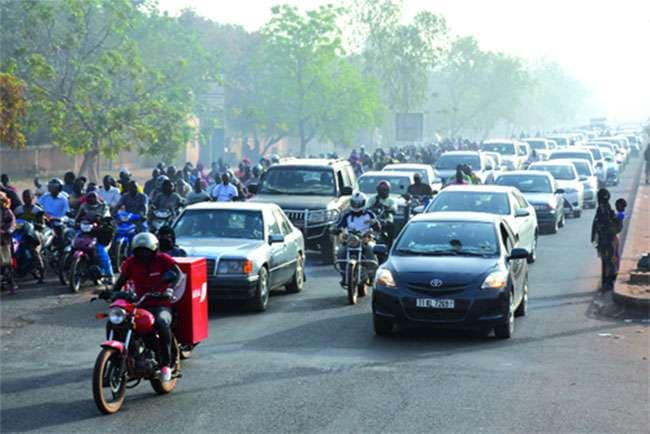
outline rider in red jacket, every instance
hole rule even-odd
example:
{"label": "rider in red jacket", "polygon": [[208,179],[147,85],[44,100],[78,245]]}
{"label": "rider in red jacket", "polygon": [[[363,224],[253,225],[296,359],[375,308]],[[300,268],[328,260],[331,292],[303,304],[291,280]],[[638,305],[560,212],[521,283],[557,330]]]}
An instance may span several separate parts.
{"label": "rider in red jacket", "polygon": [[[173,287],[182,273],[171,256],[159,252],[159,242],[155,235],[144,231],[134,237],[132,243],[133,254],[122,264],[120,276],[113,287],[113,291],[119,291],[129,281],[133,283],[136,295],[141,298],[145,293],[157,292],[164,293],[169,291],[169,286]],[[171,381],[171,353],[172,335],[171,326],[173,318],[171,300],[154,300],[150,299],[144,302],[143,306],[155,316],[155,326],[159,334],[162,351],[160,356],[161,370],[161,381],[166,382]]]}

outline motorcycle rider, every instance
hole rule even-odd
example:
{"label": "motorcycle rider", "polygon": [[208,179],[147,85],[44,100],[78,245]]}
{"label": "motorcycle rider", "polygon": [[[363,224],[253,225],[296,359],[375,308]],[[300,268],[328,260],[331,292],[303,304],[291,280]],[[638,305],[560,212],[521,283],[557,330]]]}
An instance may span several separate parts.
{"label": "motorcycle rider", "polygon": [[194,181],[193,191],[188,194],[186,198],[187,204],[190,205],[197,203],[211,200],[210,196],[203,188],[203,183],[202,179],[198,178]]}
{"label": "motorcycle rider", "polygon": [[174,229],[170,226],[163,226],[158,232],[158,237],[160,248],[160,252],[164,253],[172,257],[186,257],[187,255],[185,250],[176,245],[176,237]]}
{"label": "motorcycle rider", "polygon": [[138,233],[139,232],[147,231],[148,229],[146,218],[148,210],[148,198],[145,194],[140,192],[136,181],[130,181],[127,192],[121,196],[120,200],[114,210],[116,212],[123,208],[129,213],[138,215],[141,217],[140,221],[136,224]]}
{"label": "motorcycle rider", "polygon": [[[343,230],[354,231],[365,234],[374,230],[379,231],[381,227],[374,213],[366,208],[367,199],[364,193],[356,191],[351,197],[349,209],[342,217],[337,226],[337,233]],[[370,246],[366,244],[364,247],[363,256],[365,260],[376,260],[376,257]],[[345,261],[346,257],[346,248],[339,248],[336,258],[340,261]],[[375,270],[369,267],[370,275],[373,276]]]}
{"label": "motorcycle rider", "polygon": [[[145,232],[135,236],[132,243],[133,253],[122,265],[120,275],[113,287],[113,291],[119,291],[129,280],[133,283],[136,296],[141,297],[147,293],[167,293],[169,287],[173,287],[178,281],[181,275],[181,271],[170,256],[159,251],[159,242],[155,235]],[[169,382],[171,378],[172,350],[171,352],[172,336],[171,328],[173,317],[172,305],[170,300],[156,300],[148,299],[141,305],[155,316],[155,326],[159,335],[161,349],[160,358],[160,378],[162,382]]]}
{"label": "motorcycle rider", "polygon": [[433,191],[430,185],[422,182],[422,178],[421,174],[416,172],[413,176],[413,184],[410,185],[407,190],[409,195],[417,197],[421,199],[425,197],[430,197],[433,195]]}
{"label": "motorcycle rider", "polygon": [[258,165],[253,166],[251,170],[251,176],[245,184],[246,188],[250,185],[255,185],[259,184],[263,170],[263,166],[260,164],[256,164]]}
{"label": "motorcycle rider", "polygon": [[[63,219],[70,211],[67,195],[63,191],[63,182],[57,178],[53,178],[48,183],[48,192],[39,198],[38,203],[43,209],[46,217],[50,220],[54,219],[59,220]],[[53,225],[54,237],[53,243],[59,251],[63,251],[65,241],[63,235],[63,225]]]}
{"label": "motorcycle rider", "polygon": [[[16,218],[24,220],[33,224],[34,230],[32,236],[35,245],[31,246],[35,254],[36,262],[36,268],[40,271],[39,276],[43,276],[44,263],[41,251],[43,244],[43,236],[42,232],[44,227],[44,219],[45,211],[39,206],[34,203],[34,197],[31,190],[27,189],[22,192],[23,205],[17,208],[14,213]],[[42,283],[42,279],[39,279],[39,283]]]}
{"label": "motorcycle rider", "polygon": [[115,185],[115,181],[111,175],[107,175],[103,177],[102,187],[99,188],[98,193],[101,199],[113,210],[119,202],[121,197],[120,191]]}
{"label": "motorcycle rider", "polygon": [[171,180],[167,179],[162,182],[160,193],[156,195],[152,202],[152,210],[169,210],[173,213],[176,213],[179,208],[184,204],[184,199],[177,193],[175,191],[174,185]]}
{"label": "motorcycle rider", "polygon": [[145,182],[143,190],[144,194],[148,196],[155,190],[157,183],[157,179],[160,175],[160,172],[158,168],[154,168],[152,172],[152,177],[148,180]]}
{"label": "motorcycle rider", "polygon": [[394,217],[397,211],[397,206],[394,200],[390,196],[390,182],[383,180],[376,185],[376,195],[372,196],[368,202],[368,208],[376,214],[374,215],[381,216],[381,228],[386,234],[386,238],[385,242],[387,246],[391,246],[394,235]]}
{"label": "motorcycle rider", "polygon": [[113,275],[113,269],[107,247],[110,243],[113,237],[113,229],[111,225],[105,223],[106,219],[110,219],[110,211],[108,205],[100,201],[96,191],[87,192],[85,203],[81,206],[75,219],[77,224],[83,221],[87,221],[99,224],[95,234],[97,238],[96,249],[97,256],[103,277],[108,278],[112,283]]}
{"label": "motorcycle rider", "polygon": [[221,174],[221,183],[217,184],[213,189],[211,195],[214,200],[218,202],[225,202],[232,201],[239,197],[239,193],[237,188],[230,182],[230,176],[226,173]]}
{"label": "motorcycle rider", "polygon": [[118,182],[120,186],[120,192],[123,193],[127,191],[128,185],[128,184],[131,180],[131,174],[128,169],[124,168],[122,168],[119,173],[118,176]]}
{"label": "motorcycle rider", "polygon": [[15,294],[17,287],[14,278],[14,273],[12,265],[12,234],[15,229],[15,217],[11,210],[11,201],[5,193],[0,191],[0,278],[8,284],[8,288],[11,294]]}

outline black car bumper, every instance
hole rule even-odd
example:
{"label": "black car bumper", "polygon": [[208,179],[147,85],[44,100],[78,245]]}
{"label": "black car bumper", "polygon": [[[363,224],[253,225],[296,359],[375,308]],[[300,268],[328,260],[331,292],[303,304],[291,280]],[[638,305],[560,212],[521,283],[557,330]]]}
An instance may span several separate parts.
{"label": "black car bumper", "polygon": [[238,276],[217,275],[208,277],[208,298],[213,299],[244,300],[252,299],[256,296],[258,276]]}
{"label": "black car bumper", "polygon": [[[373,314],[392,320],[397,325],[419,324],[443,328],[476,329],[482,329],[494,327],[504,322],[508,311],[508,296],[506,291],[483,290],[477,296],[478,290],[467,290],[452,294],[439,295],[429,294],[429,295],[400,288],[389,289],[380,287],[373,288],[372,301]],[[415,305],[418,298],[453,299],[455,305],[453,309],[420,308]]]}
{"label": "black car bumper", "polygon": [[550,211],[546,211],[536,210],[537,221],[539,227],[552,227],[559,221],[560,215],[556,212],[551,213]]}

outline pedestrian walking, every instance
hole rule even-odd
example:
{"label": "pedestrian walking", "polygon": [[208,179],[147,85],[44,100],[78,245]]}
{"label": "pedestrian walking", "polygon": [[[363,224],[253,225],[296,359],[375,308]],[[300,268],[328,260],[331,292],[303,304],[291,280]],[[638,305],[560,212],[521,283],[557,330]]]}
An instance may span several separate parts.
{"label": "pedestrian walking", "polygon": [[601,291],[606,291],[613,290],[614,284],[616,280],[620,262],[619,239],[618,234],[622,231],[623,221],[612,208],[609,202],[610,198],[610,194],[608,190],[604,188],[599,190],[597,195],[598,201],[598,208],[592,225],[591,238],[592,243],[596,245],[597,253],[601,260]]}

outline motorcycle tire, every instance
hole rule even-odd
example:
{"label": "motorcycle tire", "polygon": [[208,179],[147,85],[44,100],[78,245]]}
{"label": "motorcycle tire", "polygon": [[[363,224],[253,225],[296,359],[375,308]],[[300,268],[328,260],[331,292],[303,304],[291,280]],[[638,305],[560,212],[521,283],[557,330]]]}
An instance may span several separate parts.
{"label": "motorcycle tire", "polygon": [[168,383],[164,383],[158,378],[152,378],[150,381],[152,387],[157,394],[169,394],[175,389],[177,381],[177,375],[180,371],[181,363],[180,351],[178,343],[175,336],[172,341],[172,357],[175,361],[172,371],[172,378]]}
{"label": "motorcycle tire", "polygon": [[[105,348],[98,355],[93,372],[93,383],[92,388],[94,401],[99,410],[105,414],[113,414],[120,410],[124,402],[126,390],[126,378],[124,373],[118,378],[114,378],[118,374],[113,370],[121,368],[121,355],[117,350],[110,348]],[[107,390],[112,396],[112,401],[108,400],[103,390]]]}
{"label": "motorcycle tire", "polygon": [[69,281],[69,287],[72,292],[77,293],[80,289],[84,279],[84,275],[88,267],[87,259],[80,257],[74,259],[70,268]]}
{"label": "motorcycle tire", "polygon": [[350,305],[355,305],[358,300],[358,284],[356,274],[357,276],[356,270],[356,266],[351,268],[346,280],[347,284],[348,301]]}

